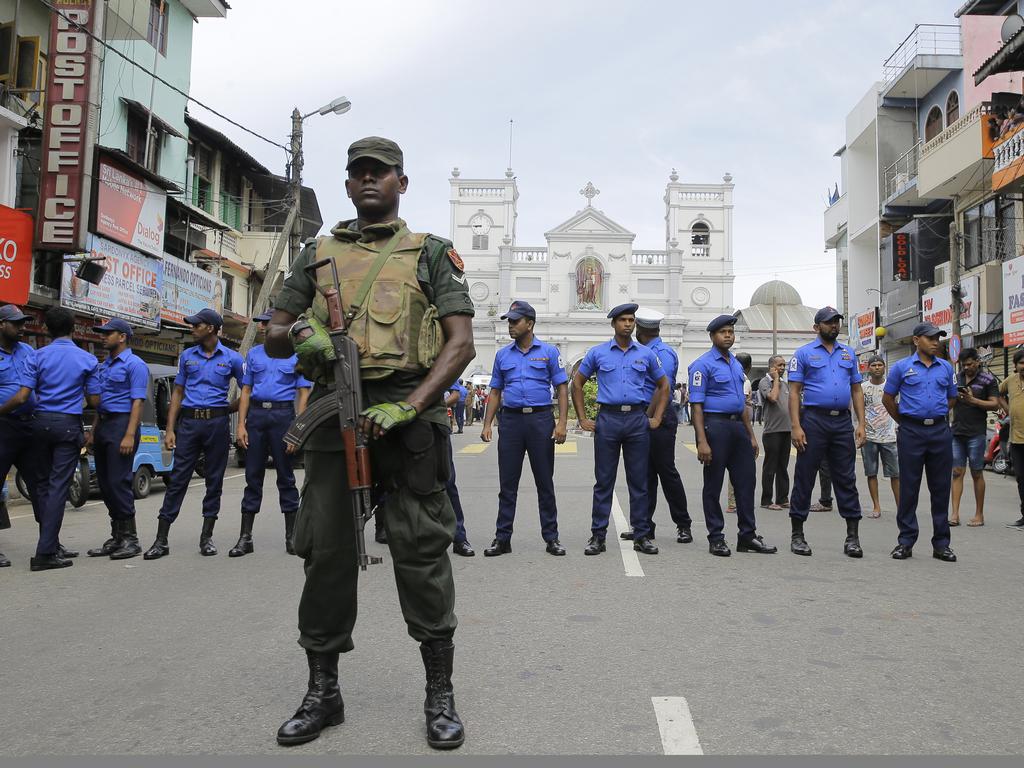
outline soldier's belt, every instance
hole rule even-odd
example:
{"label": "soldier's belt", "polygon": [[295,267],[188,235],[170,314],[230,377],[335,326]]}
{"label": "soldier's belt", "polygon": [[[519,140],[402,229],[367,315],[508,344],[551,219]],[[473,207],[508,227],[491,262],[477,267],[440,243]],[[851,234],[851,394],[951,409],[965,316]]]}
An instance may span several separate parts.
{"label": "soldier's belt", "polygon": [[228,409],[224,407],[216,408],[193,408],[185,407],[181,409],[181,417],[199,420],[209,420],[228,415]]}

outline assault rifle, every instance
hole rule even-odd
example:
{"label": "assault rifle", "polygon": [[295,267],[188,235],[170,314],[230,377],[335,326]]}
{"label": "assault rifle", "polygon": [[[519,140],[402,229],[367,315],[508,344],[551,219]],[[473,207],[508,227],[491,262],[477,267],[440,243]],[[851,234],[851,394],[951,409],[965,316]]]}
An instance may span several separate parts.
{"label": "assault rifle", "polygon": [[348,333],[348,324],[342,309],[340,286],[336,264],[333,259],[324,259],[306,267],[314,276],[317,269],[324,266],[330,266],[334,286],[324,289],[318,283],[318,289],[325,301],[329,312],[329,334],[335,355],[334,370],[334,397],[323,397],[311,404],[290,426],[284,438],[286,443],[299,450],[314,430],[329,419],[337,417],[346,460],[347,482],[352,502],[357,561],[360,568],[365,571],[368,565],[381,563],[383,558],[367,555],[363,528],[377,510],[371,506],[371,466],[367,439],[359,429],[358,419],[363,407],[358,346]]}

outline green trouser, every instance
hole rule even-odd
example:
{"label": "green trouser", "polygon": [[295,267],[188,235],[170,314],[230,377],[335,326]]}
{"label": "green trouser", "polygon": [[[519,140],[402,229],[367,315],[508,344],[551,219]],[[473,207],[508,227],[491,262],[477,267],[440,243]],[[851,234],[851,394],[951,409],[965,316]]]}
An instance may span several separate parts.
{"label": "green trouser", "polygon": [[[373,443],[371,457],[375,482],[382,482],[385,494],[383,517],[403,615],[410,635],[419,642],[451,639],[456,627],[453,574],[448,552],[454,538],[455,514],[444,488],[448,473],[447,434],[441,427],[420,420]],[[305,479],[294,531],[295,552],[304,559],[305,582],[298,610],[299,644],[307,650],[324,653],[353,651],[351,634],[356,621],[358,569],[356,562],[355,534],[343,452],[307,450],[305,454]]]}

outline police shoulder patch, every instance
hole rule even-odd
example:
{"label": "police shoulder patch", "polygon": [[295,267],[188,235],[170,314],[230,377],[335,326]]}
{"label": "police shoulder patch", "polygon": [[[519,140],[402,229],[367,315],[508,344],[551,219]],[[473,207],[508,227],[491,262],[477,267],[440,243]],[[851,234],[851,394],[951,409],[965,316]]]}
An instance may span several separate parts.
{"label": "police shoulder patch", "polygon": [[692,381],[692,386],[697,387],[701,387],[703,384],[703,376],[701,370],[697,370],[693,372]]}
{"label": "police shoulder patch", "polygon": [[558,358],[558,367],[560,368],[564,368],[564,361],[561,355],[559,355]]}
{"label": "police shoulder patch", "polygon": [[449,248],[446,253],[447,256],[456,269],[461,272],[465,271],[464,263],[461,257],[454,248]]}
{"label": "police shoulder patch", "polygon": [[789,371],[796,371],[798,368],[798,358],[794,355],[791,359],[789,366]]}

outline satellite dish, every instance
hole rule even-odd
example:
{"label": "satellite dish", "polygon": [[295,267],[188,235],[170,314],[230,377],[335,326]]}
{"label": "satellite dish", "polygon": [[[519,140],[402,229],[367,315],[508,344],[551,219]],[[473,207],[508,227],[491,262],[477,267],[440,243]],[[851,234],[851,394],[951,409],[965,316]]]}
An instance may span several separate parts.
{"label": "satellite dish", "polygon": [[1000,33],[1002,42],[1005,44],[1013,37],[1019,33],[1024,26],[1024,18],[1017,14],[1012,14],[1006,17],[1002,24]]}

